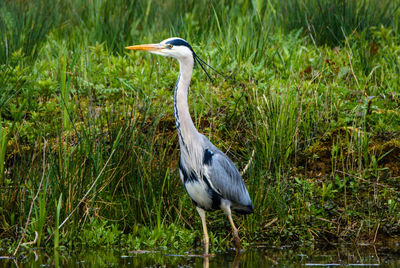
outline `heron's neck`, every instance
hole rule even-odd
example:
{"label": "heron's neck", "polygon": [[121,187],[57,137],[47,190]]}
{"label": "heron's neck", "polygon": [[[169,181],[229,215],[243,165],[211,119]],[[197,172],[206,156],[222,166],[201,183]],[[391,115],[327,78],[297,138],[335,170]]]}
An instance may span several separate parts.
{"label": "heron's neck", "polygon": [[193,58],[186,58],[182,60],[179,60],[180,66],[180,71],[177,82],[175,87],[174,98],[174,111],[176,126],[181,147],[183,147],[189,151],[192,146],[192,142],[197,140],[195,137],[198,133],[191,118],[190,114],[187,100],[189,87],[194,63]]}

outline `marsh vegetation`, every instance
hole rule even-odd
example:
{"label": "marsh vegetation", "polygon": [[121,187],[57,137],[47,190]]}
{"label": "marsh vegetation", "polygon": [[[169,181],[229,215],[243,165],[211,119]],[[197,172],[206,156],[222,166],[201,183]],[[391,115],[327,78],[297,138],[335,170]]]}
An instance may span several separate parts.
{"label": "marsh vegetation", "polygon": [[[127,45],[156,42],[171,36],[181,36],[192,44],[195,52],[226,77],[215,74],[210,82],[200,68],[193,72],[189,104],[196,127],[235,162],[241,171],[248,165],[243,176],[255,206],[255,214],[237,219],[244,245],[261,244],[278,245],[308,245],[319,242],[381,243],[400,236],[400,78],[399,1],[320,1],[316,0],[270,1],[179,1],[76,0],[66,1],[46,0],[24,1],[4,0],[0,4],[0,247],[12,254],[19,245],[39,247],[103,247],[116,246],[133,250],[166,249],[171,253],[198,249],[202,237],[200,221],[178,177],[178,148],[172,106],[173,89],[179,67],[173,60],[122,50]],[[218,212],[208,215],[212,251],[229,248],[231,244],[230,226]]]}

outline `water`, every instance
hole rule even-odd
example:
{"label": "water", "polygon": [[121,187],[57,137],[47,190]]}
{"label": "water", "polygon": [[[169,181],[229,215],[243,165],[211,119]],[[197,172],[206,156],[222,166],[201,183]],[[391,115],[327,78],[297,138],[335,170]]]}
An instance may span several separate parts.
{"label": "water", "polygon": [[198,255],[175,255],[165,252],[143,251],[96,250],[88,251],[76,252],[69,254],[64,252],[48,253],[41,251],[36,251],[32,250],[24,252],[19,259],[12,259],[4,257],[0,257],[0,267],[55,267],[146,267],[255,267],[259,268],[272,266],[277,267],[299,266],[314,267],[356,266],[373,267],[379,266],[390,267],[400,267],[400,249],[377,248],[369,246],[353,248],[342,247],[327,249],[313,249],[309,248],[303,249],[295,249],[287,247],[275,248],[268,248],[262,247],[249,249],[237,256],[233,250],[227,253],[216,254],[214,257],[204,258]]}

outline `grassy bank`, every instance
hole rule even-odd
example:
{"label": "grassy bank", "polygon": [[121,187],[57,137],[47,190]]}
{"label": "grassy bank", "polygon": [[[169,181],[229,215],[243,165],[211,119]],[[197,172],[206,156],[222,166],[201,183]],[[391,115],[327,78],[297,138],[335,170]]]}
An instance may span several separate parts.
{"label": "grassy bank", "polygon": [[[245,218],[236,217],[245,244],[306,244],[320,241],[377,243],[400,236],[400,79],[400,49],[396,18],[398,3],[378,4],[374,1],[352,2],[367,13],[377,9],[382,17],[363,20],[363,28],[349,5],[340,10],[345,19],[327,22],[334,35],[329,38],[310,28],[295,29],[286,12],[294,12],[296,3],[306,15],[313,7],[293,1],[293,6],[277,1],[260,4],[256,1],[246,1],[234,6],[228,3],[188,2],[177,4],[148,1],[91,1],[85,6],[79,0],[63,2],[46,0],[29,3],[22,1],[2,1],[0,24],[2,31],[0,77],[0,240],[12,253],[20,242],[35,241],[34,246],[74,247],[80,245],[93,247],[116,245],[134,249],[164,248],[184,251],[200,246],[201,226],[195,210],[181,184],[177,170],[179,153],[172,106],[173,90],[179,67],[172,59],[122,51],[124,46],[158,41],[171,36],[181,36],[189,41],[198,55],[230,78],[214,75],[212,83],[199,68],[195,70],[190,93],[190,108],[196,127],[229,156],[242,170],[249,165],[243,176],[255,206],[255,213]],[[207,214],[213,250],[227,248],[231,239],[229,223],[221,212]],[[55,11],[44,15],[39,7],[43,6]],[[314,16],[315,26],[326,20]]]}

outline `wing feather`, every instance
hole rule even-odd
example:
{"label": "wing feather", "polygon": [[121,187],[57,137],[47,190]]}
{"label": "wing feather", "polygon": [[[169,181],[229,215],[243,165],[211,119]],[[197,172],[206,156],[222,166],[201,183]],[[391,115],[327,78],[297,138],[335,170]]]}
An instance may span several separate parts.
{"label": "wing feather", "polygon": [[247,210],[243,212],[252,212],[253,206],[244,182],[235,164],[223,153],[204,137],[206,146],[204,154],[205,155],[204,159],[208,160],[203,163],[205,174],[209,181],[212,188],[225,199],[226,199],[232,202],[234,209],[236,205],[240,209]]}

